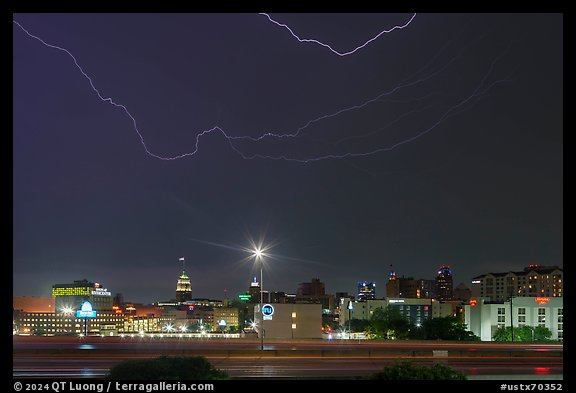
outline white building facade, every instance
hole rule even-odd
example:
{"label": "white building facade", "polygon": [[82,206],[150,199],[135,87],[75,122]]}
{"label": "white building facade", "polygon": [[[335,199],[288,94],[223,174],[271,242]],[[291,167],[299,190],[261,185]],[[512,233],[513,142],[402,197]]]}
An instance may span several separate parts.
{"label": "white building facade", "polygon": [[514,297],[511,301],[492,301],[488,298],[471,299],[470,304],[464,306],[465,320],[467,327],[483,341],[493,341],[494,334],[498,328],[511,326],[516,327],[528,326],[535,327],[540,326],[548,328],[552,333],[551,340],[563,340],[563,297]]}

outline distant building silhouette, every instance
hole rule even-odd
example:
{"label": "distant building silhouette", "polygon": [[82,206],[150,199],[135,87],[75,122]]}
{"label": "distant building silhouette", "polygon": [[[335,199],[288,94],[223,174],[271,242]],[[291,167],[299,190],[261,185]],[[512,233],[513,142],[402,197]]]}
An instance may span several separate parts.
{"label": "distant building silhouette", "polygon": [[453,293],[453,297],[455,300],[459,300],[464,301],[466,302],[470,300],[471,296],[471,291],[464,283],[460,283],[454,290]]}

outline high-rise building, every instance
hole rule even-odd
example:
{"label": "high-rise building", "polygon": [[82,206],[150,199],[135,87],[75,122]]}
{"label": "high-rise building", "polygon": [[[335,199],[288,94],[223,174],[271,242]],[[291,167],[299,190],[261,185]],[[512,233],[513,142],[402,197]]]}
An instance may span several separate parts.
{"label": "high-rise building", "polygon": [[333,295],[327,294],[325,292],[325,284],[318,278],[313,278],[310,282],[300,283],[298,286],[295,298],[295,303],[321,303],[323,312],[325,314],[331,314],[335,307],[335,299]]}
{"label": "high-rise building", "polygon": [[395,272],[392,268],[392,265],[390,265],[391,269],[389,275],[389,279],[386,285],[386,298],[421,298],[418,281],[411,277],[397,277]]}
{"label": "high-rise building", "polygon": [[470,300],[471,296],[471,291],[464,283],[460,283],[453,291],[453,297],[455,300],[459,300],[464,301],[466,302]]}
{"label": "high-rise building", "polygon": [[411,298],[413,299],[420,298],[419,293],[418,281],[410,277],[402,277],[404,276],[392,280],[388,280],[387,287],[386,298]]}
{"label": "high-rise building", "polygon": [[253,278],[250,284],[248,291],[251,296],[250,303],[259,303],[260,301],[260,283],[258,282],[256,277],[253,277]]}
{"label": "high-rise building", "polygon": [[321,282],[319,278],[313,278],[311,282],[299,283],[297,291],[297,296],[316,296],[325,295],[325,283]]}
{"label": "high-rise building", "polygon": [[182,273],[177,282],[176,291],[176,301],[182,303],[183,303],[192,299],[192,290],[190,278],[188,276],[183,270]]}
{"label": "high-rise building", "polygon": [[534,264],[526,267],[523,271],[515,272],[489,273],[474,277],[472,280],[472,297],[487,297],[494,301],[506,301],[510,296],[519,297],[563,297],[563,269],[557,266],[543,266]]}
{"label": "high-rise building", "polygon": [[427,279],[418,279],[417,282],[419,295],[418,298],[425,299],[431,299],[436,297],[435,290],[435,280]]}
{"label": "high-rise building", "polygon": [[399,297],[400,289],[400,284],[396,277],[395,271],[393,269],[392,265],[390,265],[390,270],[388,282],[386,284],[386,298],[394,298]]}
{"label": "high-rise building", "polygon": [[444,265],[439,268],[435,280],[436,298],[439,300],[451,300],[453,297],[453,285],[452,272],[449,266]]}
{"label": "high-rise building", "polygon": [[362,281],[357,283],[357,301],[362,302],[367,300],[371,300],[376,299],[376,295],[375,282],[370,282]]}

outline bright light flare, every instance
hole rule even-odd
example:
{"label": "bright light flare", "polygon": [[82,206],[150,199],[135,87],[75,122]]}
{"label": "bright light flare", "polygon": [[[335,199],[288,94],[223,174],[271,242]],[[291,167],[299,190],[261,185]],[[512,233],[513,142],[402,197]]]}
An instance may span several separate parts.
{"label": "bright light flare", "polygon": [[64,306],[63,308],[62,306],[61,312],[66,315],[71,315],[73,312],[73,308],[69,306]]}

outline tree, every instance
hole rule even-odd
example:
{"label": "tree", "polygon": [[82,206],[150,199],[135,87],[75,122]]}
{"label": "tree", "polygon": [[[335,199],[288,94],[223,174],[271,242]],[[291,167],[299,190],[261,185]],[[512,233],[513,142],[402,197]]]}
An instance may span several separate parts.
{"label": "tree", "polygon": [[366,331],[369,325],[369,321],[365,320],[357,319],[354,318],[349,321],[350,326],[352,332],[362,332]]}
{"label": "tree", "polygon": [[[525,325],[521,327],[514,327],[513,329],[515,342],[547,341],[551,340],[552,333],[549,329],[543,326],[539,326],[535,327]],[[502,342],[507,341],[512,341],[512,328],[508,326],[497,329],[493,336],[494,341],[498,341]]]}
{"label": "tree", "polygon": [[467,327],[459,318],[451,316],[437,318],[427,319],[422,323],[423,335],[425,339],[438,340],[436,339],[447,340],[472,341],[478,341],[480,339],[471,332],[466,329]]}
{"label": "tree", "polygon": [[378,306],[373,312],[369,322],[369,326],[368,330],[370,334],[377,338],[393,338],[406,339],[412,327],[411,322],[407,319],[395,308],[390,307],[386,309]]}
{"label": "tree", "polygon": [[418,365],[413,362],[398,362],[384,367],[382,371],[372,374],[368,379],[377,380],[466,380],[467,378],[464,373],[454,370],[443,364],[437,363],[432,366],[422,365]]}
{"label": "tree", "polygon": [[548,341],[551,339],[552,333],[549,329],[543,326],[538,326],[534,328],[534,340],[537,341]]}
{"label": "tree", "polygon": [[120,380],[204,380],[227,379],[227,373],[214,368],[203,356],[191,357],[171,357],[163,356],[163,357],[152,359],[133,359],[124,361],[111,368],[107,379]]}

